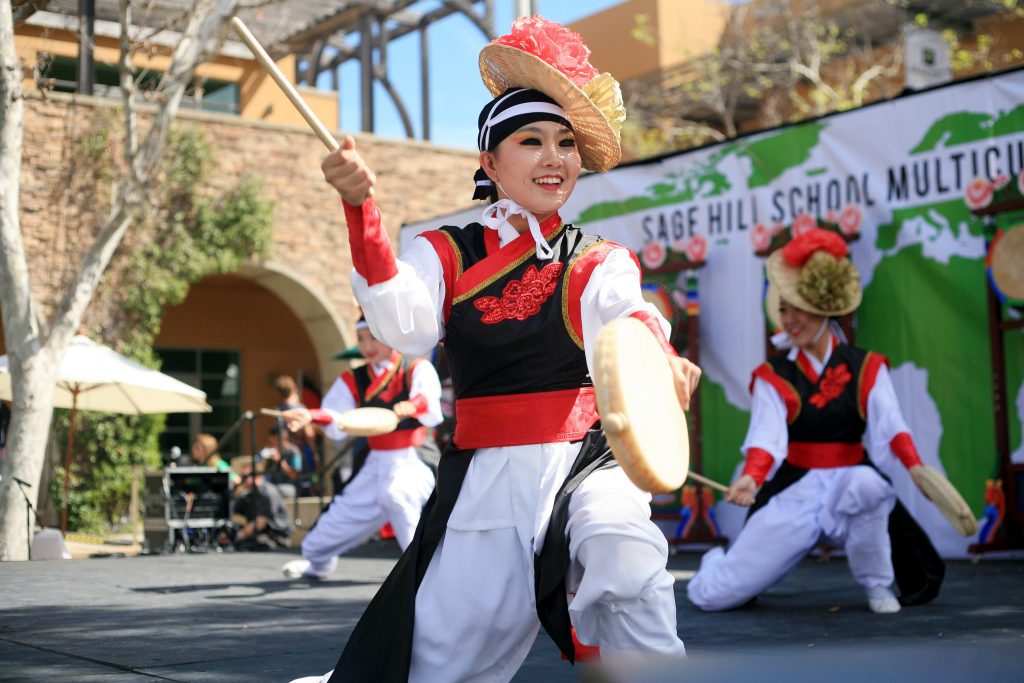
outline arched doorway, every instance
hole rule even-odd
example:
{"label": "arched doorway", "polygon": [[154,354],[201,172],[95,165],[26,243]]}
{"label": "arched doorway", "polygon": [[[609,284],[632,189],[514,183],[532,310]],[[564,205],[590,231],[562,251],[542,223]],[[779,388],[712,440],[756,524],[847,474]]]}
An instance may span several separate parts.
{"label": "arched doorway", "polygon": [[[276,406],[278,399],[273,387],[274,379],[283,373],[320,392],[326,391],[341,367],[330,356],[349,345],[350,337],[323,297],[292,274],[281,268],[249,266],[237,273],[209,277],[192,286],[184,302],[167,310],[154,346],[163,363],[163,371],[204,390],[213,409],[209,414],[169,415],[160,446],[164,452],[177,445],[185,452],[194,434],[207,431],[220,438],[248,409],[258,414],[260,408]],[[249,452],[249,431],[247,427],[225,446],[225,455]],[[264,443],[269,424],[257,424],[257,449]]]}

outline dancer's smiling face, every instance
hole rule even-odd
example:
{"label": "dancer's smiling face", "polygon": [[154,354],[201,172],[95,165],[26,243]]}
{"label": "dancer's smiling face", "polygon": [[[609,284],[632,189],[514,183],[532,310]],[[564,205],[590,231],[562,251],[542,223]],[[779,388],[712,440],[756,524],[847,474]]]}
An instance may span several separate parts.
{"label": "dancer's smiling face", "polygon": [[361,353],[368,363],[377,363],[387,359],[391,354],[392,348],[375,339],[369,329],[362,328],[357,331],[358,346]]}
{"label": "dancer's smiling face", "polygon": [[[561,123],[550,121],[536,121],[523,126],[507,137],[492,151],[480,152],[481,167],[497,185],[500,198],[508,197],[532,213],[542,222],[558,211],[573,191],[581,169],[581,162],[573,131]],[[526,229],[525,221],[512,222],[520,232]]]}
{"label": "dancer's smiling face", "polygon": [[814,344],[824,321],[825,317],[798,308],[785,300],[781,300],[779,306],[779,315],[783,328],[789,335],[794,345],[801,348],[810,349]]}

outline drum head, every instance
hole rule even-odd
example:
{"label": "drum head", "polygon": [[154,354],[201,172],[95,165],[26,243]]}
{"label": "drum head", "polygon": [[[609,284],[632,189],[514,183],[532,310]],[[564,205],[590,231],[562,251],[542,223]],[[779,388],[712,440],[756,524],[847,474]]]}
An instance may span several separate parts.
{"label": "drum head", "polygon": [[977,521],[966,502],[945,476],[935,469],[926,465],[919,476],[918,482],[922,491],[946,518],[955,529],[965,537],[973,536],[978,530]]}
{"label": "drum head", "polygon": [[599,331],[594,358],[594,380],[597,405],[608,442],[620,466],[638,487],[652,493],[661,493],[678,489],[685,481],[689,467],[689,442],[686,416],[679,404],[668,359],[650,330],[641,322],[632,318],[620,318],[609,323]]}
{"label": "drum head", "polygon": [[1004,232],[1000,232],[990,245],[990,250],[986,260],[994,288],[1001,297],[1016,305],[1024,304],[1024,225],[1018,225]]}
{"label": "drum head", "polygon": [[395,430],[399,421],[397,416],[392,410],[374,407],[365,407],[348,411],[339,415],[337,419],[338,427],[343,431],[354,436],[374,436],[389,433]]}

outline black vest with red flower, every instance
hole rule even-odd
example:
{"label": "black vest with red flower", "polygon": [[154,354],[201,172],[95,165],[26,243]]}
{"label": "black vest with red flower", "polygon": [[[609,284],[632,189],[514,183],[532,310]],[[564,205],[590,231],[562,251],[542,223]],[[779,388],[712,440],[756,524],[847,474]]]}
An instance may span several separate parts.
{"label": "black vest with red flower", "polygon": [[598,419],[592,385],[583,348],[580,297],[594,267],[618,245],[584,233],[574,226],[546,221],[542,228],[554,253],[550,260],[538,260],[532,236],[528,233],[499,248],[497,231],[475,223],[462,228],[449,226],[421,235],[430,241],[441,258],[445,280],[445,346],[456,397],[456,431],[453,439],[460,449],[580,440]]}
{"label": "black vest with red flower", "polygon": [[[343,374],[342,378],[352,392],[358,407],[373,407],[390,409],[400,402],[409,400],[412,374],[416,364],[421,360],[411,360],[396,352],[391,356],[392,366],[381,374],[375,377],[371,376],[369,364]],[[377,450],[390,450],[421,445],[426,440],[426,429],[420,421],[413,417],[401,419],[394,431],[383,435],[368,437],[368,442],[371,448]]]}
{"label": "black vest with red flower", "polygon": [[754,377],[765,380],[777,390],[786,405],[789,442],[787,460],[796,466],[806,468],[847,466],[863,462],[865,455],[861,442],[866,426],[867,401],[879,368],[887,360],[879,354],[845,344],[839,344],[833,350],[819,377],[802,351],[794,362],[784,355],[773,357],[754,371]]}

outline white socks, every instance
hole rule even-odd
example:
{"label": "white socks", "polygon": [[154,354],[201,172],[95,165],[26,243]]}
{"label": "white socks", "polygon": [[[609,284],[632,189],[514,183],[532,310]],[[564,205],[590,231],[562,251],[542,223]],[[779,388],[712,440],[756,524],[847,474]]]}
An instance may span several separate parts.
{"label": "white socks", "polygon": [[875,613],[882,614],[896,613],[901,610],[901,606],[898,600],[890,589],[886,587],[871,587],[867,589],[868,605],[870,610]]}

